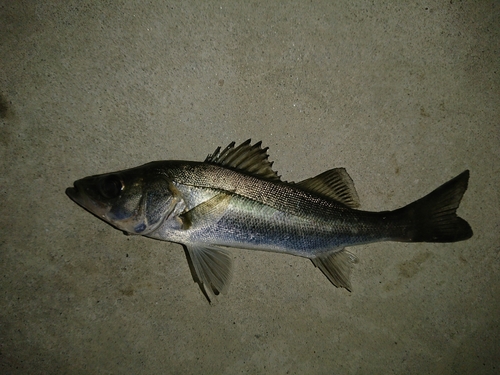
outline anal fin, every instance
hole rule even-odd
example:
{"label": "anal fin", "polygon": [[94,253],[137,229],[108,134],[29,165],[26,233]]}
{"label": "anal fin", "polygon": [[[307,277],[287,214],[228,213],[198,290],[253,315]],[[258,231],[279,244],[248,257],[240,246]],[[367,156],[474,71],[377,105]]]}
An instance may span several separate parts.
{"label": "anal fin", "polygon": [[195,275],[198,280],[196,280],[204,293],[209,300],[213,297],[225,292],[230,281],[232,270],[232,260],[229,251],[212,245],[205,245],[201,246],[195,245],[185,245],[193,266]]}
{"label": "anal fin", "polygon": [[320,269],[330,281],[334,285],[337,287],[342,287],[351,292],[350,276],[352,265],[357,262],[356,256],[344,249],[340,250],[336,249],[334,250],[316,255],[316,257],[311,259],[314,265]]}

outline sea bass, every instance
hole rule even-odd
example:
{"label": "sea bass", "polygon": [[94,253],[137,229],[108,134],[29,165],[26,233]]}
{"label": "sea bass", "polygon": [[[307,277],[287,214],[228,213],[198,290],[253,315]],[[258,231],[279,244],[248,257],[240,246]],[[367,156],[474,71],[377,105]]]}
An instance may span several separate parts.
{"label": "sea bass", "polygon": [[232,262],[228,247],[277,252],[308,258],[323,272],[333,285],[351,290],[349,275],[357,258],[344,247],[381,241],[422,242],[454,242],[469,239],[473,233],[468,223],[457,215],[456,211],[468,184],[469,170],[465,171],[422,198],[402,208],[391,211],[373,212],[359,210],[359,200],[352,181],[344,168],[336,168],[296,183],[283,181],[273,169],[268,159],[267,148],[261,148],[261,141],[253,145],[248,140],[237,147],[233,141],[224,149],[218,148],[202,162],[186,161],[157,161],[127,170],[87,177],[76,181],[66,192],[72,200],[96,216],[128,234],[135,234],[181,244],[185,247],[195,280],[209,300],[226,289],[231,274]]}

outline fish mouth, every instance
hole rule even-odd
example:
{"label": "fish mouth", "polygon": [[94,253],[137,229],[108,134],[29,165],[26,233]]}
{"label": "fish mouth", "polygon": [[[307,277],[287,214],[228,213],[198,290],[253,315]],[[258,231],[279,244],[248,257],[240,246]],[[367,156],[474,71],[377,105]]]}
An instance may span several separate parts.
{"label": "fish mouth", "polygon": [[74,183],[74,187],[68,187],[65,191],[66,195],[73,201],[80,206],[86,210],[100,217],[105,213],[104,207],[100,204],[92,199],[84,192],[82,192],[83,186],[78,186],[77,182]]}
{"label": "fish mouth", "polygon": [[68,187],[65,191],[66,195],[73,201],[82,207],[88,210],[89,210],[89,205],[90,201],[86,195],[87,194],[82,194],[81,190],[75,183],[73,187]]}
{"label": "fish mouth", "polygon": [[68,187],[65,191],[66,194],[69,198],[77,203],[78,203],[79,194],[77,188],[75,187]]}

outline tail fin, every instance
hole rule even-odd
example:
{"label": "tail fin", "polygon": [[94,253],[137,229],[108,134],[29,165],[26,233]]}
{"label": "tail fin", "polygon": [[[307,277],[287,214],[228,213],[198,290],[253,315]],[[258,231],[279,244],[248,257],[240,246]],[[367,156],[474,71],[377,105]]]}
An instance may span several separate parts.
{"label": "tail fin", "polygon": [[469,176],[469,171],[467,170],[444,184],[426,196],[400,209],[393,211],[395,220],[407,223],[406,229],[401,238],[393,239],[405,242],[454,242],[469,239],[473,234],[471,227],[466,221],[456,215],[456,211],[467,188]]}

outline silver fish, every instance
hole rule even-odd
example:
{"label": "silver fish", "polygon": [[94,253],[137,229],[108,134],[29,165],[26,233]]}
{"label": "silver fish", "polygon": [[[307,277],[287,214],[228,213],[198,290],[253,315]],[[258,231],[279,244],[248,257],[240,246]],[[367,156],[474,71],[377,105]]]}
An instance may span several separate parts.
{"label": "silver fish", "polygon": [[184,161],[156,161],[131,169],[87,177],[77,181],[65,192],[71,199],[88,211],[124,232],[182,244],[186,249],[195,281],[209,300],[226,289],[231,274],[232,262],[226,247],[260,250],[289,254],[311,259],[335,286],[351,290],[349,275],[357,258],[344,247],[381,241],[424,242],[453,242],[469,239],[473,233],[468,223],[455,214],[468,184],[469,174],[467,170],[444,184],[426,196],[404,207],[393,211],[371,212],[358,210],[359,200],[352,181],[344,168],[336,168],[297,183],[282,181],[268,160],[267,148],[261,148],[261,141],[253,145],[248,140],[237,147],[234,142],[221,151],[220,146],[202,162]]}

